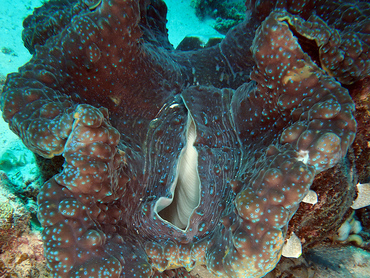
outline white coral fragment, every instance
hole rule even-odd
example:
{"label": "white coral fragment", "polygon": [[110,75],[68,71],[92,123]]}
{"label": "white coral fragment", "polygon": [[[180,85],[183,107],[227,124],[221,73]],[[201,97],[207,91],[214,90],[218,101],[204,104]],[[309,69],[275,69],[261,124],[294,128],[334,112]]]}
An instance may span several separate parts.
{"label": "white coral fragment", "polygon": [[348,218],[340,227],[337,232],[335,239],[339,241],[343,241],[347,240],[351,231],[351,222]]}
{"label": "white coral fragment", "polygon": [[361,232],[362,228],[361,223],[360,221],[354,219],[354,213],[352,213],[352,214],[340,227],[336,233],[335,237],[334,235],[334,240],[341,241],[345,242],[354,241],[358,242],[357,238],[352,236],[356,235]]}
{"label": "white coral fragment", "polygon": [[302,247],[301,242],[297,235],[293,232],[287,240],[282,249],[282,256],[290,258],[299,258],[302,253]]}
{"label": "white coral fragment", "polygon": [[305,164],[307,164],[309,159],[309,151],[305,150],[300,150],[298,153],[298,155],[297,160],[303,162]]}
{"label": "white coral fragment", "polygon": [[370,205],[370,183],[366,183],[362,184],[359,183],[355,186],[357,186],[357,197],[355,201],[353,203],[351,207],[353,209],[359,209]]}
{"label": "white coral fragment", "polygon": [[307,194],[302,200],[302,202],[312,204],[314,205],[315,204],[318,202],[318,197],[315,191],[311,190],[309,190]]}

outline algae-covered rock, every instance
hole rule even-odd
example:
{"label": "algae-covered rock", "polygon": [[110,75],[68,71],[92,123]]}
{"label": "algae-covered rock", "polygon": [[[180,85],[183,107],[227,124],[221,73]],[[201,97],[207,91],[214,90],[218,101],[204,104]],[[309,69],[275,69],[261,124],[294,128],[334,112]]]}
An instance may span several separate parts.
{"label": "algae-covered rock", "polygon": [[5,188],[0,184],[0,250],[4,250],[20,235],[27,229],[29,224],[30,218],[30,214],[21,200],[11,193],[7,192]]}
{"label": "algae-covered rock", "polygon": [[46,263],[43,253],[43,245],[40,233],[28,230],[8,247],[9,248],[0,254],[0,277],[9,278],[17,277],[18,278],[50,278],[52,277]]}

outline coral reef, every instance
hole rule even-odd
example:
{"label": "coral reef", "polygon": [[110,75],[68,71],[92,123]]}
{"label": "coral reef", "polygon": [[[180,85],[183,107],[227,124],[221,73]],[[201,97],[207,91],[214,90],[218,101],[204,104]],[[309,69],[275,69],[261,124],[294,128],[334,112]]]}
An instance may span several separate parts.
{"label": "coral reef", "polygon": [[204,19],[208,17],[214,18],[217,21],[213,27],[222,34],[226,34],[229,29],[241,22],[242,22],[246,15],[246,9],[245,4],[243,0],[224,0],[220,1],[210,0],[192,0],[191,5],[196,9],[196,14],[199,18]]}
{"label": "coral reef", "polygon": [[325,278],[332,277],[345,278],[350,277],[359,278],[363,278],[367,277],[370,269],[369,258],[370,257],[369,253],[359,248],[351,246],[332,246],[330,247],[326,246],[324,247],[317,247],[310,249],[298,259],[282,258],[277,267],[271,272],[266,275],[265,278],[284,278],[288,277],[311,278]]}
{"label": "coral reef", "polygon": [[314,205],[301,202],[300,207],[290,222],[289,229],[290,232],[295,232],[299,238],[303,240],[302,244],[304,248],[311,247],[330,240],[335,234],[345,220],[352,212],[351,206],[356,196],[356,181],[357,177],[354,173],[354,165],[349,162],[348,156],[333,168],[319,174],[315,179],[311,187],[318,195],[318,202]]}
{"label": "coral reef", "polygon": [[[161,0],[103,0],[99,1],[51,1],[25,20],[24,43],[34,54],[30,62],[8,76],[1,95],[1,107],[4,119],[30,150],[46,158],[64,156],[63,169],[44,184],[38,197],[39,208],[38,216],[42,225],[46,259],[55,277],[183,277],[196,266],[217,276],[244,277],[262,277],[275,268],[280,258],[286,237],[293,232],[312,246],[315,240],[314,233],[335,232],[342,224],[339,219],[348,214],[356,193],[356,175],[349,175],[356,163],[347,158],[348,163],[342,160],[355,137],[356,127],[354,102],[342,84],[353,84],[369,76],[369,40],[367,16],[370,10],[370,4],[363,2],[357,6],[350,3],[323,1],[317,7],[315,1],[247,1],[250,17],[230,30],[222,41],[214,46],[191,51],[174,51],[168,41],[165,25],[166,7]],[[328,207],[339,216],[323,228],[311,227],[312,219],[301,219],[312,215],[321,221]],[[338,182],[333,187],[312,183],[316,175],[327,175],[346,180],[350,191]],[[319,195],[317,204],[301,204],[311,187]],[[354,19],[363,23],[360,27]],[[330,200],[334,197],[344,201]]]}
{"label": "coral reef", "polygon": [[[295,232],[301,240],[304,248],[311,248],[316,245],[331,245],[340,228],[353,213],[352,205],[354,199],[358,197],[359,192],[356,185],[359,183],[367,183],[370,179],[370,146],[368,142],[370,141],[369,120],[369,79],[366,78],[348,87],[356,106],[355,116],[358,126],[355,140],[344,160],[331,169],[317,175],[311,187],[318,195],[318,202],[314,205],[301,203],[299,208],[289,224],[289,230]],[[358,235],[362,237],[360,245],[368,250],[369,240],[369,206],[355,210],[355,219],[359,219],[364,229],[365,230]],[[352,244],[359,245],[354,240]]]}

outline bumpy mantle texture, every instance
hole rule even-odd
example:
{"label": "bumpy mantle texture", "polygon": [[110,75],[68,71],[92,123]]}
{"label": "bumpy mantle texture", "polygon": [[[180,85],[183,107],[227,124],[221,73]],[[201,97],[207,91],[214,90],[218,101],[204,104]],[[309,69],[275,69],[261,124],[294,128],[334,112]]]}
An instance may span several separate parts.
{"label": "bumpy mantle texture", "polygon": [[350,84],[370,75],[369,49],[370,39],[369,4],[362,2],[349,4],[339,1],[247,1],[248,15],[246,20],[231,30],[217,46],[191,51],[174,50],[169,43],[165,26],[166,6],[161,0],[122,0],[80,1],[64,0],[47,3],[24,21],[23,40],[33,56],[30,62],[8,77],[1,96],[3,116],[11,128],[32,151],[47,158],[62,155],[65,160],[63,171],[45,183],[39,195],[39,219],[44,229],[45,255],[56,277],[167,277],[173,269],[191,270],[195,265],[203,265],[214,275],[224,277],[261,277],[274,268],[280,258],[289,222],[308,191],[315,175],[335,165],[346,153],[355,136],[354,104],[348,92],[341,84]]}

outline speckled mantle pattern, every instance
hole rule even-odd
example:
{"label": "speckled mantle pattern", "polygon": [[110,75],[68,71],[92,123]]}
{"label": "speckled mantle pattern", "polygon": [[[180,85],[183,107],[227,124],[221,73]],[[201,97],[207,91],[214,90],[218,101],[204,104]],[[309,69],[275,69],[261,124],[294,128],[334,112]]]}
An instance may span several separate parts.
{"label": "speckled mantle pattern", "polygon": [[[302,1],[294,6],[283,1],[276,3],[278,10],[264,16],[265,10],[255,4],[251,21],[245,21],[231,30],[219,45],[198,51],[182,52],[170,50],[163,21],[166,10],[162,1],[104,0],[96,3],[66,1],[67,11],[79,5],[77,10],[61,28],[39,40],[24,39],[36,49],[33,58],[17,72],[9,75],[0,98],[3,115],[12,130],[20,136],[28,148],[45,157],[63,155],[65,159],[64,170],[45,183],[39,196],[39,219],[44,228],[43,236],[46,257],[56,277],[166,277],[166,270],[183,267],[189,270],[197,264],[204,265],[215,275],[234,277],[261,277],[274,268],[280,257],[288,223],[310,186],[316,174],[333,166],[344,156],[355,135],[354,105],[347,91],[332,76],[345,83],[351,83],[369,74],[367,39],[366,33],[358,37],[358,46],[337,55],[332,54],[347,42],[346,36],[320,18],[301,12],[305,3],[310,8],[315,1]],[[189,126],[193,125],[196,131],[194,146],[197,152],[197,173],[200,183],[200,199],[190,216],[186,229],[181,229],[161,217],[156,210],[159,198],[173,195],[171,187],[176,181],[183,150],[187,143]],[[297,34],[302,38],[316,41],[319,57],[312,58],[302,50]],[[351,70],[340,65],[348,55],[353,60]]]}

